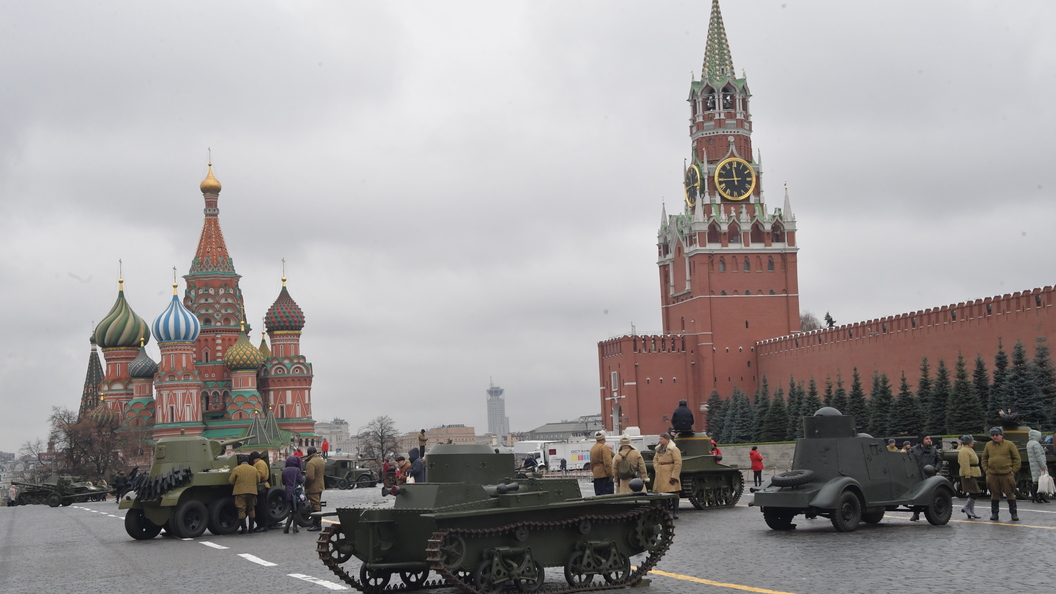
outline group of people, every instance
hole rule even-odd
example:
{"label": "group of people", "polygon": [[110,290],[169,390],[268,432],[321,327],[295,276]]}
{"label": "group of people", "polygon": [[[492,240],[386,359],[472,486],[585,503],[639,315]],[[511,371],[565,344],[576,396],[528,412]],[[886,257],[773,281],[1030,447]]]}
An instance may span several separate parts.
{"label": "group of people", "polygon": [[[267,531],[269,527],[267,493],[271,486],[271,474],[266,455],[255,451],[246,456],[230,473],[229,481],[233,486],[233,494],[239,518],[238,534],[244,534]],[[283,533],[289,533],[292,524],[294,534],[300,531],[294,519],[301,504],[301,490],[305,496],[312,512],[321,511],[321,495],[325,487],[324,479],[325,463],[314,447],[309,447],[304,457],[293,454],[287,457],[281,478],[289,511]],[[321,531],[321,519],[314,515],[312,524],[307,531]]]}
{"label": "group of people", "polygon": [[[593,478],[594,491],[596,495],[633,492],[631,486],[632,480],[639,479],[647,486],[650,482],[643,456],[633,447],[630,437],[625,434],[620,437],[619,446],[615,452],[606,445],[607,435],[603,430],[595,433],[596,442],[590,453],[590,462]],[[682,466],[681,454],[668,432],[660,435],[653,459],[655,478],[652,490],[657,493],[677,493],[681,491],[680,475]],[[677,519],[679,498],[675,497],[670,505],[673,517]]]}
{"label": "group of people", "polygon": [[396,456],[392,462],[386,458],[382,465],[383,485],[388,487],[408,483],[425,482],[425,470],[424,461],[420,454],[420,448],[411,448],[407,457],[400,455]]}

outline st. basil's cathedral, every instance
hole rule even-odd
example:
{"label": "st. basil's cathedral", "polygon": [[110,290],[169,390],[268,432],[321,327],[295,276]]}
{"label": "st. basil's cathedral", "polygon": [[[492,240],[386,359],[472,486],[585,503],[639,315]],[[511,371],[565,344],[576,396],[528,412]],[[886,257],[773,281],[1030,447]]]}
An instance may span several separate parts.
{"label": "st. basil's cathedral", "polygon": [[[95,329],[80,409],[81,416],[99,408],[121,416],[126,427],[151,428],[153,439],[175,435],[199,435],[216,439],[248,437],[253,444],[313,446],[316,439],[311,411],[312,364],[300,353],[300,338],[306,317],[287,289],[284,275],[281,291],[263,319],[268,338],[262,336],[258,347],[251,343],[239,281],[220,226],[218,205],[221,186],[209,164],[208,174],[200,186],[205,202],[203,230],[188,274],[183,277],[187,285],[181,301],[174,277],[172,301],[149,325],[128,305],[120,278],[116,303]],[[160,361],[154,362],[144,348],[153,335],[160,351]],[[106,372],[99,359],[98,349],[102,349]]]}

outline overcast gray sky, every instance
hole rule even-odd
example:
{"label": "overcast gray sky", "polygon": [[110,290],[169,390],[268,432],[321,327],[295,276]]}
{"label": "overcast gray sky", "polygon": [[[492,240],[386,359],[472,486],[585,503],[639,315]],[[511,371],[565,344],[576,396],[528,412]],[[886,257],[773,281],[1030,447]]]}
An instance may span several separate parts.
{"label": "overcast gray sky", "polygon": [[[402,431],[461,422],[485,431],[488,378],[506,389],[507,410],[514,431],[598,411],[597,342],[636,327],[643,332],[660,330],[655,241],[662,202],[680,204],[682,161],[689,154],[687,97],[691,73],[701,69],[711,2],[310,3],[306,2],[0,3],[0,274],[5,284],[0,322],[7,333],[0,361],[0,451],[46,435],[50,406],[78,407],[93,328],[115,301],[120,258],[130,305],[149,323],[168,305],[172,266],[186,274],[201,230],[207,146],[221,183],[221,221],[255,328],[278,293],[284,257],[291,293],[306,312],[302,351],[314,365],[314,418],[346,417],[354,429],[380,414],[390,414]],[[785,2],[725,0],[722,7],[735,67],[745,70],[753,94],[754,146],[762,151],[766,198],[776,207],[787,180],[799,230],[801,306],[844,323],[1052,284],[1054,91],[1056,86],[1056,2]]]}

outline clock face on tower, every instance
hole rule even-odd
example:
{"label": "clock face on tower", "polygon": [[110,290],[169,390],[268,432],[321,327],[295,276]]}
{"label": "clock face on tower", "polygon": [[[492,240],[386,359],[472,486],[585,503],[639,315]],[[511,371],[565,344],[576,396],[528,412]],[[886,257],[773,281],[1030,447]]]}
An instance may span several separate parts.
{"label": "clock face on tower", "polygon": [[748,162],[740,158],[732,157],[721,161],[715,169],[714,178],[714,183],[720,195],[729,200],[739,201],[747,198],[753,193],[756,183],[756,174]]}
{"label": "clock face on tower", "polygon": [[691,207],[695,205],[700,194],[701,182],[701,176],[699,168],[695,165],[691,165],[686,171],[684,180],[685,196],[686,203]]}

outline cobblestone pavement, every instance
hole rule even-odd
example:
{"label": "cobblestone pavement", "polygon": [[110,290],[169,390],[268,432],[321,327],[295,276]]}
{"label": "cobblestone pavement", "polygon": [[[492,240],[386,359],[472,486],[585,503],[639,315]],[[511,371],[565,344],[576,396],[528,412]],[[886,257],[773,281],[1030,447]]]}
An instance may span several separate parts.
{"label": "cobblestone pavement", "polygon": [[[828,520],[796,518],[797,530],[781,533],[768,530],[758,509],[745,506],[748,493],[736,509],[696,512],[684,500],[673,546],[638,592],[658,593],[769,592],[804,594],[818,592],[900,592],[1048,590],[1051,577],[1045,567],[1056,531],[1056,506],[1020,502],[1021,523],[1008,522],[1007,507],[1002,503],[1002,522],[966,521],[962,513],[946,526],[934,527],[925,521],[909,522],[909,513],[889,513],[878,526],[863,525],[856,533],[836,533]],[[262,535],[217,537],[210,534],[189,541],[161,538],[136,542],[125,534],[122,513],[112,501],[51,508],[42,505],[0,509],[0,591],[14,593],[61,592],[152,593],[215,592],[259,594],[264,591],[319,593],[347,588],[321,564],[314,550],[315,532],[285,535],[276,529]],[[352,505],[391,504],[391,499],[382,500],[377,489],[326,492],[327,509]],[[560,571],[548,570],[547,582],[563,581]],[[987,502],[980,502],[976,510],[989,515]],[[354,560],[345,565],[350,572],[359,570]],[[454,594],[457,590],[444,588],[438,594]]]}

